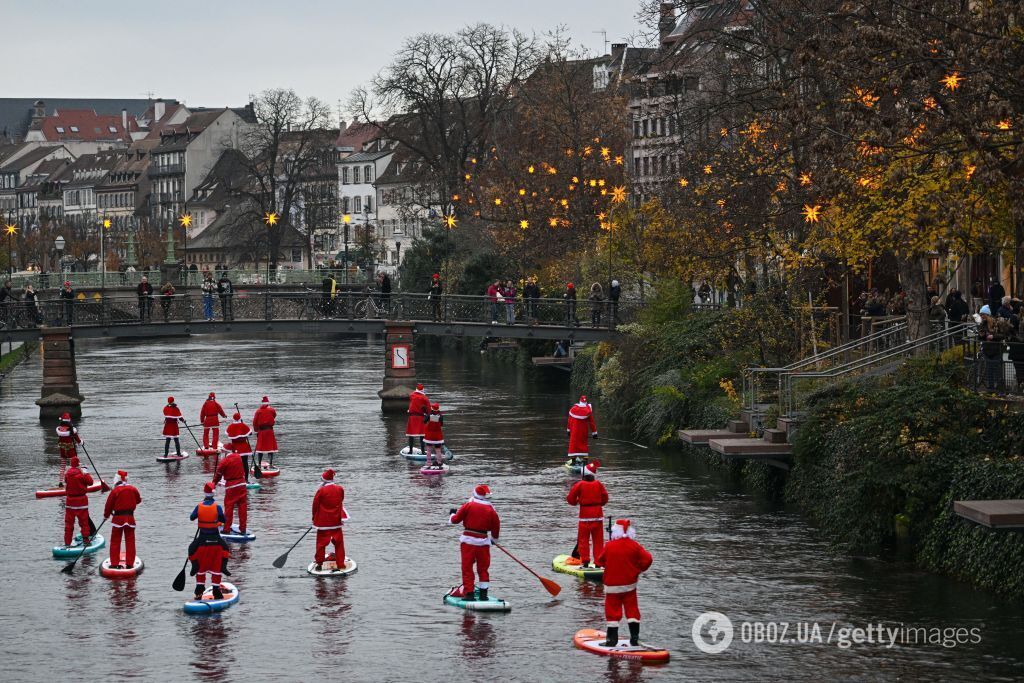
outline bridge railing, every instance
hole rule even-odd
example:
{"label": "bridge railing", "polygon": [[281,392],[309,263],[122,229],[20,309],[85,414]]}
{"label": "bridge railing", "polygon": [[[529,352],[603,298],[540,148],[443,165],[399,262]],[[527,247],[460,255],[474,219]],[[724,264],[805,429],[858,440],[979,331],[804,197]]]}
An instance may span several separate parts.
{"label": "bridge railing", "polygon": [[[89,271],[79,272],[17,273],[11,278],[13,286],[20,290],[30,283],[36,290],[55,289],[60,288],[64,281],[69,281],[76,290],[138,286],[144,275],[157,291],[164,283],[160,270],[148,269],[129,272],[106,272]],[[235,286],[270,285],[320,285],[324,278],[330,273],[339,284],[366,284],[368,279],[364,271],[350,271],[346,276],[345,269],[321,270],[305,270],[280,268],[268,276],[267,269],[242,269],[236,268],[224,269],[206,268],[217,281],[225,272]],[[199,287],[205,279],[205,270],[190,271],[182,270],[172,282],[175,286],[190,286]]]}
{"label": "bridge railing", "polygon": [[199,292],[145,298],[123,293],[41,301],[34,307],[20,302],[0,308],[0,322],[8,329],[63,325],[84,325],[101,326],[167,322],[188,323],[210,320],[269,321],[279,320],[368,319],[509,325],[538,325],[570,328],[583,327],[610,329],[619,324],[633,321],[643,304],[634,301],[610,302],[569,302],[559,299],[516,300],[495,302],[484,296],[446,295],[436,298],[424,294],[339,291],[333,296],[311,288],[292,291],[240,291],[230,296],[214,295],[209,301]]}

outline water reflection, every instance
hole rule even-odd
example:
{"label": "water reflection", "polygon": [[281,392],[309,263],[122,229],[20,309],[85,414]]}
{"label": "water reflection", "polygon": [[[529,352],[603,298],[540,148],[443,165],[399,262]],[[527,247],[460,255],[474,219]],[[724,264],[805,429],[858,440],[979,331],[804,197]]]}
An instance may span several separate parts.
{"label": "water reflection", "polygon": [[227,647],[228,630],[221,618],[220,612],[207,615],[187,615],[186,619],[188,635],[187,639],[193,646],[193,656],[189,664],[196,677],[205,680],[218,681],[225,680],[235,661],[232,651]]}
{"label": "water reflection", "polygon": [[497,639],[493,626],[486,618],[467,611],[463,616],[460,628],[462,651],[464,658],[472,660],[492,658]]}
{"label": "water reflection", "polygon": [[108,579],[109,586],[108,591],[108,595],[110,602],[113,607],[115,612],[125,614],[130,613],[137,607],[138,599],[137,579],[133,577],[125,579]]}

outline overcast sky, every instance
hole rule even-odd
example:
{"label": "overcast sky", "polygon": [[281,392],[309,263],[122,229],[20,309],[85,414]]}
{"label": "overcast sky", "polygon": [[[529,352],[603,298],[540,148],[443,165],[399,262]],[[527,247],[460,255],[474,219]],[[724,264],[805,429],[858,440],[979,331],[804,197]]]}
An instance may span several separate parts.
{"label": "overcast sky", "polygon": [[159,97],[179,99],[194,106],[241,105],[251,94],[272,87],[292,87],[302,96],[315,95],[334,106],[386,64],[405,38],[420,32],[452,32],[465,25],[481,21],[541,33],[563,24],[575,43],[598,53],[603,52],[603,37],[593,31],[606,30],[609,42],[621,42],[635,31],[638,0],[297,0],[270,2],[259,0],[174,0],[145,3],[104,0],[4,0],[0,13],[7,28],[2,41],[8,67],[0,69],[0,97],[105,97],[144,98],[149,91]]}

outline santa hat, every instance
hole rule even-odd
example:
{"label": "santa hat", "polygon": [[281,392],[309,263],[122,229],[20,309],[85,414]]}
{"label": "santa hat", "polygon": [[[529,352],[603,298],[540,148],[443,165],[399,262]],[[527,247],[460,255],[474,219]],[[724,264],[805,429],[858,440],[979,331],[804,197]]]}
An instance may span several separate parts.
{"label": "santa hat", "polygon": [[118,480],[122,481],[126,481],[128,476],[128,475],[127,471],[123,470],[118,470],[117,473]]}
{"label": "santa hat", "polygon": [[72,286],[70,281],[65,281],[63,284],[63,286],[68,287]]}
{"label": "santa hat", "polygon": [[473,497],[480,500],[486,500],[490,499],[491,495],[491,491],[489,487],[484,484],[476,486],[473,492]]}
{"label": "santa hat", "polygon": [[167,399],[167,403],[170,404],[174,404],[175,401],[173,396],[169,396]]}
{"label": "santa hat", "polygon": [[235,412],[232,416],[232,419],[236,422],[241,422],[241,417],[240,413]]}
{"label": "santa hat", "polygon": [[334,470],[328,467],[322,474],[322,481],[327,482],[333,482],[335,474]]}
{"label": "santa hat", "polygon": [[216,397],[214,392],[210,392],[208,396],[208,399],[215,399]]}
{"label": "santa hat", "polygon": [[437,280],[440,278],[439,274],[435,273],[434,275],[433,273],[432,279]]}
{"label": "santa hat", "polygon": [[574,289],[574,284],[571,282],[566,285],[568,289]]}
{"label": "santa hat", "polygon": [[424,385],[422,383],[418,383],[416,386],[416,390],[418,391],[422,391],[424,389]]}
{"label": "santa hat", "polygon": [[595,459],[595,460],[588,462],[583,469],[582,473],[584,477],[588,477],[596,478],[597,471],[600,466],[600,462]]}
{"label": "santa hat", "polygon": [[635,530],[632,526],[630,520],[626,519],[617,519],[612,527],[611,534],[612,541],[624,537],[631,538],[635,538]]}
{"label": "santa hat", "polygon": [[435,403],[437,402],[431,404],[431,409],[437,411],[435,410],[439,410],[439,403]]}
{"label": "santa hat", "polygon": [[211,482],[206,482],[204,486],[204,493],[208,496],[213,497],[215,490],[215,485]]}
{"label": "santa hat", "polygon": [[69,413],[65,413],[61,415],[60,420],[66,422],[70,422],[71,418]]}
{"label": "santa hat", "polygon": [[268,396],[263,396],[261,400],[261,403],[265,405],[269,405],[270,401]]}
{"label": "santa hat", "polygon": [[578,400],[578,405],[585,406],[589,405],[587,399],[586,395],[581,395],[579,401]]}
{"label": "santa hat", "polygon": [[80,463],[78,456],[74,456],[70,458],[70,463],[71,467],[79,467]]}

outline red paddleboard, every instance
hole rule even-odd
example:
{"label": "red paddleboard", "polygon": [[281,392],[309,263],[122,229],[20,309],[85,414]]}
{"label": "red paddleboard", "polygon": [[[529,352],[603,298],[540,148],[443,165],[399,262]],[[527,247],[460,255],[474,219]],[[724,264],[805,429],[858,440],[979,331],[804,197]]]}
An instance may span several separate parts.
{"label": "red paddleboard", "polygon": [[[34,493],[37,499],[55,497],[65,497],[65,489],[62,487],[57,488],[38,490]],[[87,488],[87,493],[92,493],[98,491],[102,488],[102,482],[96,482]]]}
{"label": "red paddleboard", "polygon": [[647,664],[656,664],[667,663],[671,657],[669,651],[642,643],[636,646],[630,646],[628,638],[620,638],[617,646],[608,647],[603,644],[606,637],[606,632],[593,629],[582,629],[575,634],[573,641],[576,647],[593,653],[614,658],[637,661]]}
{"label": "red paddleboard", "polygon": [[[263,477],[270,478],[276,477],[280,475],[280,468],[274,467],[269,466],[268,464],[264,463],[261,470]],[[252,468],[252,473],[255,474],[255,467]]]}
{"label": "red paddleboard", "polygon": [[449,472],[450,468],[447,464],[444,464],[439,468],[427,466],[420,468],[420,474],[427,476],[436,476],[443,475]]}
{"label": "red paddleboard", "polygon": [[208,457],[215,456],[219,452],[219,448],[197,448],[195,451],[196,454],[203,457]]}
{"label": "red paddleboard", "polygon": [[[118,569],[114,569],[111,565],[109,556],[104,559],[99,569],[99,573],[104,577],[114,579],[131,578],[137,575],[142,569],[144,565],[142,559],[136,556],[133,566],[128,568]],[[122,567],[125,563],[125,554],[123,551],[120,556],[120,560]]]}

